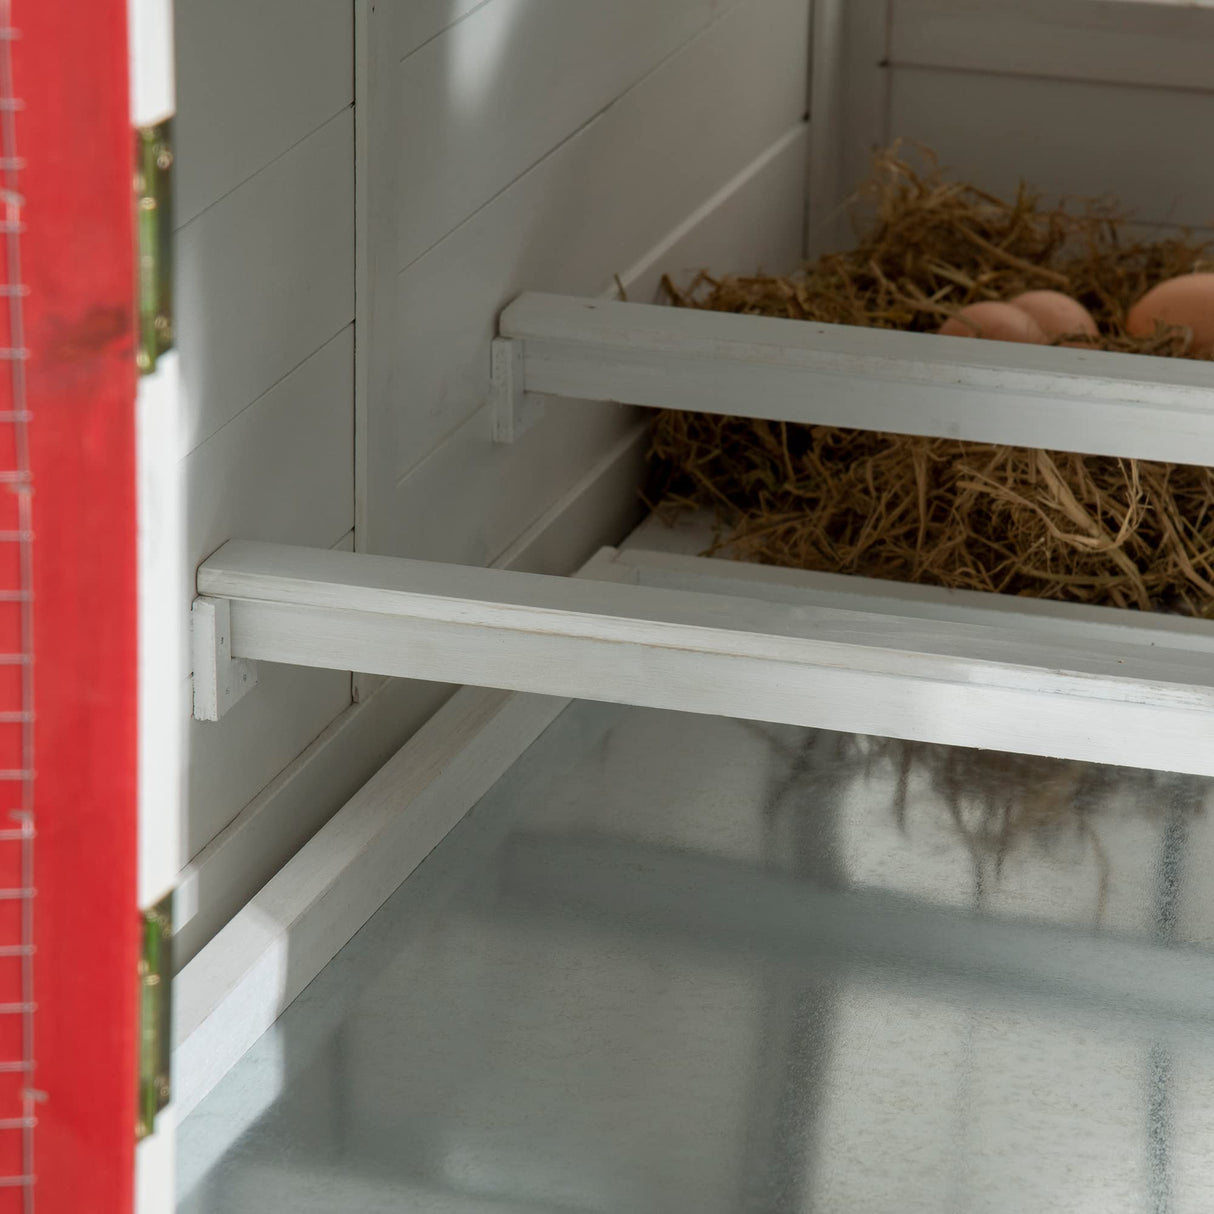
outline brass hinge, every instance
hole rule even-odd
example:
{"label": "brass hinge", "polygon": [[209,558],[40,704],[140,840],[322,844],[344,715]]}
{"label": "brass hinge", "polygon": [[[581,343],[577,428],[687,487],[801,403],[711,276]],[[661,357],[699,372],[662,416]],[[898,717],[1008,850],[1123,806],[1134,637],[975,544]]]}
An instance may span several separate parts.
{"label": "brass hinge", "polygon": [[172,894],[142,915],[142,945],[139,966],[140,1003],[137,1140],[153,1134],[157,1114],[168,1105],[170,1094],[171,1024],[171,978]]}
{"label": "brass hinge", "polygon": [[152,126],[135,129],[135,191],[137,214],[138,297],[139,325],[137,364],[141,373],[148,374],[155,370],[158,357],[173,346],[173,292],[172,169],[174,157],[172,149],[172,118]]}

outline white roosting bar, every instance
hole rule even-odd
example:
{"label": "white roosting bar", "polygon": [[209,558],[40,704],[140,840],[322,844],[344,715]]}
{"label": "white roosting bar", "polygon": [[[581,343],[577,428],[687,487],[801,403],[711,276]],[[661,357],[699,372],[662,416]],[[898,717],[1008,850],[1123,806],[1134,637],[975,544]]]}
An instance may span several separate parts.
{"label": "white roosting bar", "polygon": [[871,430],[1214,466],[1214,363],[975,340],[687,309],[527,293],[503,310],[494,356],[498,433],[504,437],[521,431],[536,414],[535,398],[552,396]]}
{"label": "white roosting bar", "polygon": [[578,580],[234,540],[200,567],[197,612],[225,617],[228,627],[196,630],[196,705],[217,704],[228,663],[278,662],[735,717],[1214,776],[1214,634],[1190,620],[1126,628],[1123,612],[1087,613],[1078,627],[1059,604],[1046,614],[1003,612],[975,624],[962,612],[919,603],[906,612],[875,594],[869,611],[855,593],[848,608],[812,585],[735,582],[684,571],[673,588],[659,576],[603,558]]}
{"label": "white roosting bar", "polygon": [[[215,720],[257,682],[256,662],[266,661],[730,716],[845,731],[1214,776],[1214,627],[1204,621],[1014,600],[793,573],[782,579],[729,561],[626,560],[606,554],[575,579],[232,541],[201,566],[194,612],[195,716]],[[1201,363],[1023,346],[529,293],[505,309],[492,355],[499,439],[517,438],[552,395],[1214,465],[1214,368]]]}

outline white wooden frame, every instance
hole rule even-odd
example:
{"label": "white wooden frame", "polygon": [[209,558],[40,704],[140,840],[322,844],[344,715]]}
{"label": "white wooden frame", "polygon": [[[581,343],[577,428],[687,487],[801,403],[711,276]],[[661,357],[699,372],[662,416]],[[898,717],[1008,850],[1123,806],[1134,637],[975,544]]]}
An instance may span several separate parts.
{"label": "white wooden frame", "polygon": [[[200,610],[214,598],[230,602],[232,657],[599,700],[1121,765],[1214,776],[1214,628],[1197,621],[1164,619],[1127,626],[1123,612],[1084,613],[1077,624],[1064,604],[1042,611],[978,610],[964,619],[926,603],[906,612],[888,596],[861,594],[843,608],[812,586],[722,594],[719,584],[693,589],[614,584],[238,541],[222,547],[199,571]],[[221,657],[198,648],[195,670]]]}
{"label": "white wooden frame", "polygon": [[1214,364],[1107,352],[1045,347],[531,293],[520,296],[502,314],[499,331],[514,345],[513,364],[520,369],[498,411],[505,412],[527,394],[610,400],[625,404],[978,441],[1214,466]]}

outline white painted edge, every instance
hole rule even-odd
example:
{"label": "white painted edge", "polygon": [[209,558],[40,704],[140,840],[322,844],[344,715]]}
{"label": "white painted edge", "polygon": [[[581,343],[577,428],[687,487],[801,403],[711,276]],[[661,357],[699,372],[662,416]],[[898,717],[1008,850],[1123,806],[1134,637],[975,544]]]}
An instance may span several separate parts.
{"label": "white painted edge", "polygon": [[843,141],[845,129],[843,64],[841,53],[844,43],[847,4],[852,0],[814,0],[811,26],[809,110],[810,120],[809,162],[807,167],[805,248],[811,256],[831,250],[841,242],[842,217],[839,208],[843,194],[842,177]]}
{"label": "white painted edge", "polygon": [[1210,621],[1174,615],[901,582],[764,565],[718,557],[703,557],[639,545],[622,547],[613,562],[634,585],[741,596],[772,602],[811,603],[849,611],[872,612],[967,625],[998,626],[1010,635],[1029,634],[1044,627],[1056,638],[1069,638],[1080,644],[1126,644],[1177,651],[1190,657],[1214,654],[1214,625]]}
{"label": "white painted edge", "polygon": [[181,809],[184,803],[183,723],[163,706],[177,702],[178,689],[187,672],[179,669],[187,607],[180,581],[185,541],[183,467],[173,456],[181,402],[178,354],[172,350],[158,358],[156,372],[138,379],[136,398],[138,617],[138,905],[146,910],[172,890],[179,866]]}
{"label": "white painted edge", "polygon": [[152,126],[175,114],[174,49],[172,0],[127,0],[129,64],[132,124],[136,127]]}
{"label": "white painted edge", "polygon": [[1214,466],[1214,363],[1105,352],[1043,347],[605,300],[530,293],[518,297],[500,316],[500,334],[524,341],[525,390],[560,397],[915,434]]}
{"label": "white painted edge", "polygon": [[193,661],[193,715],[196,720],[216,722],[258,685],[259,677],[256,663],[232,656],[230,604],[222,599],[199,597],[194,600],[191,609],[191,646]]}
{"label": "white painted edge", "polygon": [[[181,384],[178,352],[170,350],[158,358],[155,372],[138,378],[135,403],[136,444],[138,647],[137,668],[137,908],[146,911],[172,892],[180,860],[180,837],[185,791],[184,722],[165,706],[178,703],[177,690],[186,673],[179,668],[187,605],[180,587],[185,545],[183,466],[175,456],[181,413]],[[175,1172],[175,1112],[172,1102],[157,1114],[153,1133],[136,1145],[133,1206],[137,1214],[164,1214],[174,1208]],[[167,52],[171,83],[172,43]],[[149,87],[132,79],[133,90]]]}
{"label": "white painted edge", "polygon": [[[671,253],[693,231],[724,207],[791,147],[807,138],[807,123],[799,120],[733,176],[673,228],[638,260],[618,277],[626,289],[658,268],[668,264]],[[602,298],[619,300],[619,289],[614,284],[603,292]]]}
{"label": "white painted edge", "polygon": [[134,1208],[137,1214],[170,1214],[175,1209],[176,1171],[176,1109],[171,1103],[157,1115],[155,1133],[137,1143],[135,1157],[135,1195]]}
{"label": "white painted edge", "polygon": [[184,1119],[326,964],[567,705],[565,700],[464,689],[457,693],[184,969],[175,982],[174,1079],[177,1116]]}
{"label": "white painted edge", "polygon": [[545,417],[545,406],[542,398],[524,391],[523,382],[523,344],[506,338],[495,338],[491,344],[491,386],[494,440],[500,444],[512,444]]}
{"label": "white painted edge", "polygon": [[403,680],[386,680],[362,702],[348,707],[180,871],[174,895],[174,965],[180,971],[283,864],[313,835],[449,696],[450,688],[423,688]]}
{"label": "white painted edge", "polygon": [[1042,619],[1004,615],[965,625],[929,614],[838,608],[806,594],[787,601],[632,585],[592,585],[582,580],[236,541],[225,546],[199,570],[200,589],[232,600],[233,651],[241,657],[324,668],[361,669],[395,676],[756,720],[1199,775],[1214,775],[1214,653],[1200,647],[1103,636],[1096,627],[1064,632]]}
{"label": "white painted edge", "polygon": [[[1054,636],[1047,623],[1025,617],[1012,630],[1007,617],[958,629],[932,617],[830,606],[807,596],[787,606],[737,595],[729,604],[691,592],[634,587],[609,589],[584,580],[246,541],[230,541],[199,568],[199,584],[206,594],[231,600],[233,652],[238,656],[321,668],[362,669],[393,675],[566,695],[586,693],[487,681],[515,671],[521,650],[546,643],[579,645],[590,662],[596,645],[636,646],[655,657],[666,650],[815,666],[1008,687],[1047,677],[1055,690],[1090,697],[1192,705],[1214,703],[1210,654],[1107,640],[1091,629],[1086,641]],[[496,638],[502,651],[482,672],[486,682],[464,676],[471,654],[436,643],[463,635],[471,642],[484,632]],[[565,670],[550,677],[578,681],[582,673]],[[537,670],[530,679],[541,684],[550,672]]]}

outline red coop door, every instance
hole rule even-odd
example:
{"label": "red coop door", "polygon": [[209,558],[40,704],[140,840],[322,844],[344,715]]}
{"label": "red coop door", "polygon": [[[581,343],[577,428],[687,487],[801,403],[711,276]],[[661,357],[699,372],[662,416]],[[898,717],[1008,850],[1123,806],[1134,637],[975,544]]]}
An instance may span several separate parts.
{"label": "red coop door", "polygon": [[128,1214],[134,1181],[139,918],[136,898],[137,712],[134,222],[125,0],[0,0],[0,1214]]}

